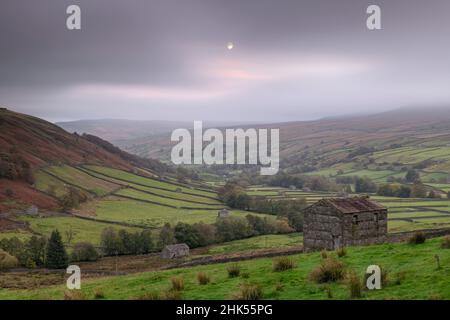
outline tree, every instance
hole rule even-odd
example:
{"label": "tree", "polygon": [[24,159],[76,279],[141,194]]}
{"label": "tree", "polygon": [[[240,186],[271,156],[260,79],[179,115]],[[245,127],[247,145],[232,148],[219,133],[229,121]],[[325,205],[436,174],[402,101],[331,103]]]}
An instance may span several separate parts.
{"label": "tree", "polygon": [[162,247],[176,243],[174,230],[169,223],[166,223],[162,228],[159,235],[159,246]]}
{"label": "tree", "polygon": [[421,183],[414,183],[414,184],[411,189],[411,193],[410,197],[417,198],[425,198],[427,194],[426,187]]}
{"label": "tree", "polygon": [[175,237],[178,243],[185,243],[191,248],[199,247],[200,246],[199,237],[198,233],[196,231],[193,227],[192,225],[184,223],[179,222],[175,227]]}
{"label": "tree", "polygon": [[18,266],[19,262],[18,262],[17,258],[4,251],[0,249],[0,270],[4,270],[13,268]]}
{"label": "tree", "polygon": [[402,185],[396,193],[395,195],[402,198],[409,198],[411,194],[411,188],[405,185]]}
{"label": "tree", "polygon": [[74,245],[71,258],[72,261],[94,261],[98,260],[99,256],[98,252],[97,251],[91,243],[87,242],[79,242]]}
{"label": "tree", "polygon": [[28,256],[34,265],[39,266],[40,266],[44,265],[45,261],[46,250],[47,242],[46,238],[42,237],[40,237],[32,236],[26,244],[25,247]]}
{"label": "tree", "polygon": [[52,232],[50,239],[47,244],[46,254],[46,258],[45,263],[46,267],[53,269],[60,269],[68,267],[68,258],[66,250],[62,241],[61,236],[57,229]]}
{"label": "tree", "polygon": [[409,169],[406,174],[405,177],[406,181],[411,183],[414,182],[415,182],[420,179],[420,174],[416,171],[413,169]]}
{"label": "tree", "polygon": [[370,193],[375,192],[377,191],[377,187],[375,183],[374,183],[367,177],[355,177],[355,191],[358,193]]}
{"label": "tree", "polygon": [[109,227],[103,230],[101,236],[100,245],[101,243],[102,250],[105,255],[113,255],[118,254],[123,252],[122,243],[117,233],[113,228]]}

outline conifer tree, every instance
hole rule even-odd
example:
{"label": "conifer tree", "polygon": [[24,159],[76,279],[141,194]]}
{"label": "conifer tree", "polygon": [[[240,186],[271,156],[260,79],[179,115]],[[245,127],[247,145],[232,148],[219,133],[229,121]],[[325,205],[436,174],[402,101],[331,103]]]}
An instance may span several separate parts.
{"label": "conifer tree", "polygon": [[61,238],[61,236],[57,229],[52,232],[52,233],[47,245],[46,255],[46,259],[45,264],[47,268],[56,269],[62,269],[68,267],[68,256]]}

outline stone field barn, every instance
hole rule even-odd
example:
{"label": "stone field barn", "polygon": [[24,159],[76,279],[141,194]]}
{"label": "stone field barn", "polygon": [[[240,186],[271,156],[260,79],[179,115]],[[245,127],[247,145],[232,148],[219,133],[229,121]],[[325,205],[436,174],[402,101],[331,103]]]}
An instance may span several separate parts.
{"label": "stone field barn", "polygon": [[338,248],[355,245],[364,245],[381,243],[385,241],[387,233],[387,209],[378,203],[366,196],[364,197],[336,198],[323,199],[312,205],[304,209],[304,251],[323,250],[334,250]]}

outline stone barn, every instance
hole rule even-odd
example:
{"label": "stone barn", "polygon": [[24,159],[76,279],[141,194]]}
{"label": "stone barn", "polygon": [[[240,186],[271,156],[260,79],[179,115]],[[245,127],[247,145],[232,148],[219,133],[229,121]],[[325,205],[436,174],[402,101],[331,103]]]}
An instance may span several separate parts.
{"label": "stone barn", "polygon": [[230,215],[230,211],[224,208],[219,211],[218,212],[218,217],[221,218],[229,217]]}
{"label": "stone barn", "polygon": [[323,250],[333,250],[346,246],[375,244],[385,242],[387,231],[387,209],[378,203],[366,197],[333,198],[323,199],[304,209],[304,224],[303,228],[304,246],[304,251]]}
{"label": "stone barn", "polygon": [[161,258],[168,259],[172,259],[177,258],[184,257],[189,255],[189,249],[188,245],[184,243],[179,243],[181,244],[168,245],[162,250],[161,254]]}

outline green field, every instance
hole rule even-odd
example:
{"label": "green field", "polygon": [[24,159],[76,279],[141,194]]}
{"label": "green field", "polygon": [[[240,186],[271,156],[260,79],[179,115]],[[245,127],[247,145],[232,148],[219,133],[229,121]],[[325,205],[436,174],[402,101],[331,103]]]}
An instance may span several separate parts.
{"label": "green field", "polygon": [[63,166],[54,166],[46,168],[45,171],[55,175],[61,179],[77,187],[87,189],[94,193],[98,196],[102,196],[113,191],[118,188],[118,185],[98,179],[94,178],[79,170],[75,168],[70,166],[65,165]]}
{"label": "green field", "polygon": [[[329,299],[328,294],[331,293],[332,299],[350,299],[349,290],[344,280],[324,285],[317,284],[308,279],[311,271],[319,265],[322,258],[318,252],[291,256],[296,264],[294,269],[281,272],[272,272],[272,259],[266,258],[239,262],[242,274],[248,274],[246,278],[241,277],[229,278],[226,269],[230,264],[217,264],[155,272],[150,272],[95,279],[85,279],[82,284],[82,291],[88,299],[93,299],[95,292],[101,291],[106,299],[138,299],[150,293],[167,291],[170,287],[170,278],[175,276],[184,278],[185,288],[181,293],[183,299],[234,299],[242,283],[251,283],[261,285],[264,299]],[[411,245],[404,243],[348,248],[346,256],[340,259],[345,265],[347,271],[353,270],[362,277],[367,267],[374,264],[379,265],[388,271],[388,284],[380,290],[364,291],[362,299],[450,299],[450,249],[440,249],[441,238],[437,238],[420,245]],[[64,298],[65,284],[32,290],[18,290],[0,289],[0,299],[60,299]],[[202,286],[197,283],[196,276],[198,272],[206,272],[211,278],[211,283]],[[439,255],[441,268],[436,269],[435,255]]]}
{"label": "green field", "polygon": [[302,244],[302,237],[301,233],[290,233],[292,234],[272,235],[268,235],[258,236],[246,239],[238,240],[233,241],[211,246],[207,248],[206,254],[223,254],[239,252],[243,252],[251,250],[267,249],[276,248],[284,248],[289,247],[298,246]]}
{"label": "green field", "polygon": [[[122,222],[139,225],[152,228],[157,228],[162,227],[166,222],[174,225],[179,222],[182,222],[191,224],[199,222],[214,223],[217,217],[218,209],[204,210],[190,210],[165,207],[158,205],[114,197],[110,197],[94,203],[96,218],[104,220]],[[273,216],[244,211],[232,210],[232,215],[244,217],[248,214],[263,216],[273,217]]]}
{"label": "green field", "polygon": [[142,229],[137,228],[133,228],[86,220],[74,217],[51,217],[45,218],[21,217],[21,220],[28,222],[32,230],[43,235],[50,236],[51,232],[57,229],[60,233],[63,239],[63,241],[67,243],[67,232],[71,231],[73,235],[72,244],[85,241],[90,242],[97,246],[100,242],[100,236],[103,229],[110,227],[117,229],[126,229],[129,231],[137,231]]}
{"label": "green field", "polygon": [[191,188],[188,186],[180,186],[170,183],[163,181],[147,178],[140,176],[124,171],[116,169],[104,167],[94,166],[83,166],[87,169],[105,175],[105,176],[115,178],[127,182],[139,184],[150,187],[161,188],[166,189],[170,191],[176,191],[176,189],[181,188],[183,192],[188,192],[194,194],[212,197],[214,197],[217,195],[212,191],[210,192]]}
{"label": "green field", "polygon": [[[146,201],[150,201],[173,206],[180,208],[180,207],[201,208],[206,208],[215,209],[223,207],[224,205],[218,202],[215,204],[201,204],[179,200],[154,195],[132,189],[123,189],[113,194],[115,195],[131,197],[133,198]],[[176,197],[176,195],[172,195],[171,197]]]}

